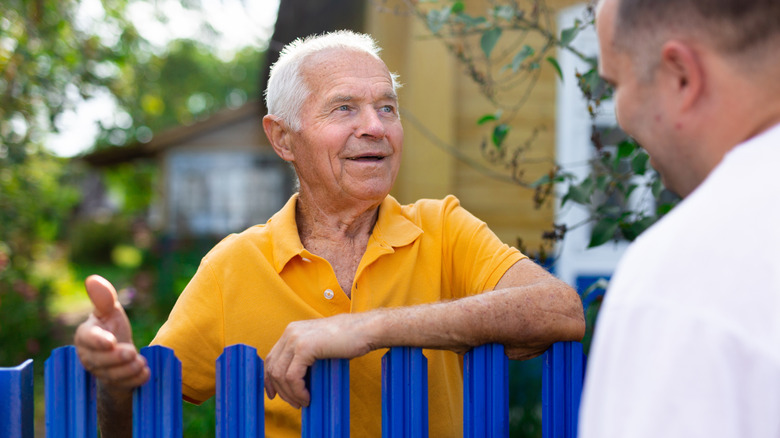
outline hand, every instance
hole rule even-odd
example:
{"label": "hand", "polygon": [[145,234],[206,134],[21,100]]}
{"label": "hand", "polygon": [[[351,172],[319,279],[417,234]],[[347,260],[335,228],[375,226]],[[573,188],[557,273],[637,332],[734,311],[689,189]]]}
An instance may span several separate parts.
{"label": "hand", "polygon": [[309,404],[310,396],[306,389],[304,379],[308,367],[313,365],[316,359],[335,358],[351,359],[366,354],[372,350],[369,326],[373,321],[372,312],[359,314],[343,314],[327,318],[299,321],[290,323],[283,334],[266,357],[265,364],[265,388],[269,398],[273,399],[277,394],[296,409]]}
{"label": "hand", "polygon": [[131,326],[122,306],[118,301],[116,291],[110,282],[99,276],[93,275],[85,280],[86,289],[94,308],[87,320],[79,326],[76,332],[74,342],[82,365],[99,380],[104,390],[127,392],[147,381],[150,374],[145,358],[140,355],[133,344]]}

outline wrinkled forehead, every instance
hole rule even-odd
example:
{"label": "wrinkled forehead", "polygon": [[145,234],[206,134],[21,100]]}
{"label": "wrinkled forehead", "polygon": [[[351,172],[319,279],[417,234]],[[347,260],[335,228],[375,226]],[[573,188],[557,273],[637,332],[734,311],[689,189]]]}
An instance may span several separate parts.
{"label": "wrinkled forehead", "polygon": [[321,75],[325,73],[333,73],[338,71],[347,72],[351,70],[355,71],[370,68],[381,71],[390,79],[390,71],[381,59],[369,53],[359,50],[351,48],[330,48],[319,51],[308,56],[302,64],[301,73],[304,77],[306,76]]}

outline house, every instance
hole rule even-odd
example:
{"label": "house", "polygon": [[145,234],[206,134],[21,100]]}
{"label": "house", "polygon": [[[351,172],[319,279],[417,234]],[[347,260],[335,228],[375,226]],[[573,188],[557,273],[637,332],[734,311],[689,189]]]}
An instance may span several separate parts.
{"label": "house", "polygon": [[159,165],[155,204],[152,208],[151,226],[173,236],[198,236],[219,237],[264,222],[286,202],[294,187],[294,175],[290,166],[276,155],[267,142],[261,126],[261,106],[259,102],[250,102],[237,109],[225,109],[204,120],[188,126],[180,126],[155,135],[150,142],[97,151],[82,158],[94,167],[107,166],[136,159],[149,158],[156,160]]}

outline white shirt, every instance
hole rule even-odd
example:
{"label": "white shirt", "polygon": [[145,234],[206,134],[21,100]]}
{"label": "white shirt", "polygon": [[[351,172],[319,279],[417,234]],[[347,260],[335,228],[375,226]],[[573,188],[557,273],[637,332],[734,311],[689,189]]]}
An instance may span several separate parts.
{"label": "white shirt", "polygon": [[728,437],[741,438],[780,437],[780,124],[733,149],[698,188],[676,208],[632,244],[616,270],[599,315],[588,365],[580,418],[580,438],[613,438]]}

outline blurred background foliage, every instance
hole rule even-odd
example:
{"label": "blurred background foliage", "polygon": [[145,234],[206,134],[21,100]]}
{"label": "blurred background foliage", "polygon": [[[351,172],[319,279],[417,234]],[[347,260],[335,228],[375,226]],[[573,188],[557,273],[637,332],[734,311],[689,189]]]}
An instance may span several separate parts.
{"label": "blurred background foliage", "polygon": [[[53,348],[71,343],[74,325],[82,321],[90,307],[83,289],[83,279],[96,271],[114,281],[133,321],[136,344],[147,345],[169,311],[171,298],[159,304],[155,295],[160,267],[174,265],[165,283],[182,288],[197,267],[203,247],[164,247],[143,222],[151,201],[155,170],[150,163],[127,164],[108,170],[105,178],[114,207],[114,214],[84,218],[77,215],[87,171],[80,162],[55,156],[46,147],[60,127],[63,118],[85,100],[101,97],[114,103],[115,109],[99,121],[96,149],[150,141],[154,134],[172,126],[192,124],[223,108],[235,108],[259,96],[259,79],[265,52],[251,44],[228,55],[201,40],[173,40],[161,48],[144,39],[128,15],[129,0],[98,0],[102,10],[99,20],[86,20],[82,12],[88,0],[4,0],[0,5],[0,366],[14,366],[29,358],[35,359],[36,391],[41,393],[43,364]],[[204,409],[185,408],[185,436],[213,436],[213,405]],[[197,0],[182,3],[189,10],[202,7]],[[43,416],[40,393],[36,415]],[[203,35],[217,32],[204,24]]]}

